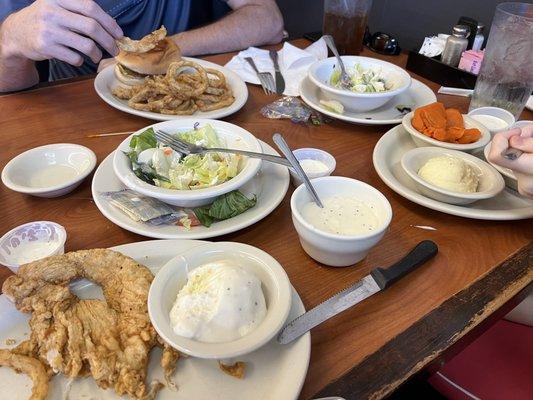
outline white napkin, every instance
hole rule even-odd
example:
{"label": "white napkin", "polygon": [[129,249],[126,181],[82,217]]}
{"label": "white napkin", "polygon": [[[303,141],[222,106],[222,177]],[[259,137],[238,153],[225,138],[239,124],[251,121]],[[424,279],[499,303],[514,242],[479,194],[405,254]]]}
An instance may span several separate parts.
{"label": "white napkin", "polygon": [[[324,40],[320,39],[304,49],[297,48],[286,41],[282,49],[278,51],[278,57],[280,69],[285,81],[285,89],[284,94],[291,96],[298,96],[300,83],[307,74],[308,67],[316,61],[327,58],[327,47]],[[251,47],[240,52],[229,61],[225,66],[239,75],[244,81],[255,84],[260,83],[255,72],[244,57],[252,57],[257,67],[260,72],[270,72],[274,78],[274,69],[272,61],[269,56],[269,51],[253,47]]]}

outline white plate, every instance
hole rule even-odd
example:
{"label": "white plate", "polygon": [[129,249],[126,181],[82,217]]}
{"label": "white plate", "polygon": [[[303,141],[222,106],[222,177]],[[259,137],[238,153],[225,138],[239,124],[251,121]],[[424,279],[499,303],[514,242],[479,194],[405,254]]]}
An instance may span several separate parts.
{"label": "white plate", "polygon": [[405,130],[402,125],[398,125],[383,135],[374,148],[373,157],[373,164],[379,176],[392,190],[411,201],[426,207],[449,214],[470,218],[492,220],[515,220],[533,218],[533,201],[527,199],[516,192],[506,188],[498,195],[492,198],[461,206],[447,204],[424,196],[417,191],[415,183],[407,175],[401,166],[401,158],[405,152],[416,147],[410,136]]}
{"label": "white plate", "polygon": [[[157,397],[158,400],[221,399],[259,399],[263,400],[296,399],[302,387],[308,367],[310,355],[310,334],[308,333],[290,345],[279,345],[274,339],[262,348],[238,359],[249,363],[244,380],[235,379],[220,371],[215,361],[187,358],[180,359],[173,379],[178,387],[177,393],[164,388]],[[175,241],[148,241],[128,244],[111,248],[135,259],[150,268],[154,274],[167,262],[181,252],[206,243],[199,241],[173,240]],[[7,338],[17,339],[17,344],[26,339],[29,331],[27,315],[18,311],[5,295],[0,295],[0,345],[3,349]],[[30,379],[25,375],[16,373],[8,368],[0,367],[0,394],[1,399],[24,400],[29,398],[31,387]],[[116,395],[112,389],[105,391],[99,388],[92,378],[74,379],[68,398],[74,400],[98,399],[103,400],[126,399]],[[100,287],[85,280],[73,285],[73,292],[83,298],[102,298]],[[48,399],[59,400],[63,398],[67,381],[64,375],[56,375],[51,381]],[[162,379],[162,371],[159,365],[161,351],[155,348],[151,355],[147,382],[154,378]],[[296,291],[292,289],[292,307],[288,319],[292,319],[305,312],[303,304]]]}
{"label": "white plate", "polygon": [[532,111],[533,111],[533,95],[531,95],[528,100],[525,107],[529,110]]}
{"label": "white plate", "polygon": [[232,90],[236,101],[229,106],[216,110],[205,112],[199,111],[192,115],[181,116],[179,115],[168,115],[146,111],[136,110],[128,106],[126,100],[119,99],[112,95],[111,91],[114,87],[120,85],[114,74],[114,65],[110,65],[99,72],[94,82],[94,86],[97,93],[103,100],[111,106],[127,113],[154,120],[163,121],[172,120],[195,117],[200,118],[219,119],[225,117],[234,113],[241,109],[246,102],[248,97],[248,90],[243,80],[234,72],[220,65],[204,60],[184,57],[183,59],[195,62],[206,68],[216,69],[222,72],[225,76],[228,84]]}
{"label": "white plate", "polygon": [[377,109],[371,111],[358,113],[347,111],[343,114],[339,114],[328,110],[319,103],[321,99],[326,100],[318,87],[314,85],[308,77],[302,80],[300,87],[300,96],[310,107],[320,112],[333,118],[353,123],[367,125],[375,125],[396,124],[401,123],[403,116],[394,106],[401,105],[408,106],[413,110],[421,106],[432,103],[437,101],[435,94],[428,86],[417,80],[413,79],[410,87],[406,91],[392,99],[384,105]]}
{"label": "white plate", "polygon": [[[185,228],[172,225],[156,226],[134,221],[113,206],[104,201],[99,195],[100,192],[113,191],[125,189],[125,187],[113,172],[113,152],[99,166],[94,175],[92,185],[92,193],[95,203],[104,216],[117,225],[129,231],[149,237],[161,239],[206,239],[234,232],[254,224],[268,215],[278,206],[285,196],[289,185],[289,173],[286,167],[268,162],[263,162],[259,174],[239,189],[246,195],[257,194],[257,202],[255,206],[247,211],[233,218],[215,223],[208,228],[203,226],[192,227],[188,232]],[[260,140],[264,153],[279,155],[273,148]]]}

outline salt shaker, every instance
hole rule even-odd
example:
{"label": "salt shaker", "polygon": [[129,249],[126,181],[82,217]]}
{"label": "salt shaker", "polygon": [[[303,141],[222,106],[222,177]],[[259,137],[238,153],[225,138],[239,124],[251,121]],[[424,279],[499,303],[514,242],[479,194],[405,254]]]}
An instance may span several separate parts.
{"label": "salt shaker", "polygon": [[483,32],[484,28],[484,24],[478,21],[476,35],[473,43],[472,50],[476,51],[481,50],[482,45],[484,41],[484,37]]}
{"label": "salt shaker", "polygon": [[441,61],[446,64],[455,67],[459,64],[462,53],[466,50],[468,43],[467,39],[469,35],[470,31],[468,26],[464,25],[455,25],[453,28],[453,33],[448,37],[441,57]]}

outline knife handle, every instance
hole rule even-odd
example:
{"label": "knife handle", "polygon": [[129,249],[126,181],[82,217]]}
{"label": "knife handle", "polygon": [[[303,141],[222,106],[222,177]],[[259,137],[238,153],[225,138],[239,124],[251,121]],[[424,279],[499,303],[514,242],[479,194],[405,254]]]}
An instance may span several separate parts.
{"label": "knife handle", "polygon": [[274,70],[276,71],[280,71],[279,65],[278,62],[278,55],[277,51],[273,50],[271,50],[270,49],[269,54],[274,66]]}
{"label": "knife handle", "polygon": [[382,290],[388,287],[398,280],[424,263],[436,255],[438,251],[438,246],[432,241],[426,240],[421,242],[416,246],[403,258],[388,268],[377,268],[371,271],[371,275]]}

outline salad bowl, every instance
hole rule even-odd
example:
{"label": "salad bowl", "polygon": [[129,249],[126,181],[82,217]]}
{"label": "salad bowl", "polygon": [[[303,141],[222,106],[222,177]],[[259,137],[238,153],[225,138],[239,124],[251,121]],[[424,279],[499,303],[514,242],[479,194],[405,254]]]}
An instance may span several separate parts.
{"label": "salad bowl", "polygon": [[[150,130],[159,130],[172,134],[187,134],[190,139],[205,144],[208,139],[203,133],[203,128],[210,126],[208,136],[215,134],[218,146],[247,150],[257,152],[262,152],[262,148],[258,140],[249,132],[235,125],[223,121],[192,118],[162,122],[148,126],[132,134],[119,145],[114,155],[113,166],[115,174],[125,186],[141,194],[158,199],[166,203],[182,207],[198,207],[212,203],[217,197],[238,189],[244,185],[256,175],[261,166],[261,160],[243,157],[236,164],[236,175],[223,182],[211,185],[207,181],[192,188],[186,187],[175,187],[182,182],[190,182],[190,173],[210,177],[222,167],[214,162],[198,162],[196,166],[182,171],[179,166],[185,161],[179,158],[179,154],[175,153],[176,159],[169,161],[166,169],[172,177],[171,181],[156,180],[160,185],[147,181],[139,171],[134,171],[134,161],[141,162],[144,155],[139,151],[153,146],[141,143],[141,139],[131,139]],[[129,146],[133,144],[141,148],[137,150]],[[198,135],[193,134],[198,129]],[[159,171],[157,165],[153,167]]]}
{"label": "salad bowl", "polygon": [[357,112],[363,112],[373,110],[380,107],[396,96],[407,90],[411,84],[411,77],[405,70],[393,64],[381,60],[368,57],[354,56],[341,56],[349,74],[355,82],[360,77],[357,69],[357,65],[363,71],[370,71],[374,72],[374,79],[378,78],[384,80],[387,87],[385,91],[362,92],[358,92],[348,89],[338,88],[331,83],[331,78],[338,70],[336,58],[333,57],[318,61],[311,66],[308,72],[308,76],[312,83],[317,86],[328,100],[334,100],[340,102],[348,111]]}

